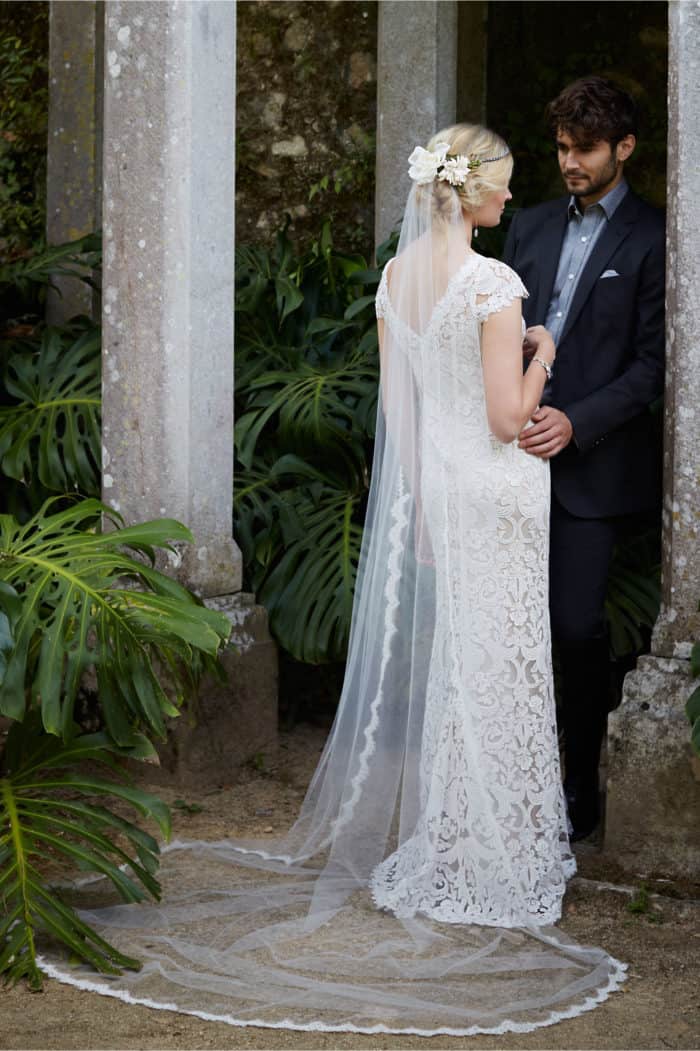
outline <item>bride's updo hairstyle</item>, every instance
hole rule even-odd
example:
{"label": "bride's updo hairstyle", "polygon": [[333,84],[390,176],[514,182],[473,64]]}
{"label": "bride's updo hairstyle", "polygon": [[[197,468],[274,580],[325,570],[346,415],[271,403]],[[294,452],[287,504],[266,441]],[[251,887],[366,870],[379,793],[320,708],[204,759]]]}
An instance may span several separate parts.
{"label": "bride's updo hairstyle", "polygon": [[448,219],[454,206],[454,193],[456,192],[463,210],[472,214],[495,192],[507,187],[512,173],[513,159],[507,144],[499,135],[482,125],[465,123],[459,123],[437,132],[428,143],[427,149],[432,150],[438,142],[450,144],[449,154],[462,156],[477,160],[488,161],[472,171],[462,186],[453,187],[448,181],[436,180],[430,184],[418,187],[420,191],[430,193],[432,197],[433,212],[436,218]]}

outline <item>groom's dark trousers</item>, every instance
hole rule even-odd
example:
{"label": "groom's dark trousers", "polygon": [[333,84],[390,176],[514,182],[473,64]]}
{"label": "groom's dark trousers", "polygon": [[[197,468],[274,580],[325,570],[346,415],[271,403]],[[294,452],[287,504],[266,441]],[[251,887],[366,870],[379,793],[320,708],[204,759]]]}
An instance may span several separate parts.
{"label": "groom's dark trousers", "polygon": [[[660,513],[661,456],[658,429],[649,407],[663,392],[664,348],[664,224],[662,214],[628,191],[598,237],[581,272],[557,346],[553,377],[541,400],[565,412],[573,426],[574,438],[568,447],[551,459],[550,608],[552,632],[559,658],[567,786],[597,783],[597,771],[609,704],[610,668],[603,604],[614,543]],[[569,196],[515,213],[507,238],[504,260],[519,274],[530,294],[522,306],[527,325],[545,324],[569,216]]]}

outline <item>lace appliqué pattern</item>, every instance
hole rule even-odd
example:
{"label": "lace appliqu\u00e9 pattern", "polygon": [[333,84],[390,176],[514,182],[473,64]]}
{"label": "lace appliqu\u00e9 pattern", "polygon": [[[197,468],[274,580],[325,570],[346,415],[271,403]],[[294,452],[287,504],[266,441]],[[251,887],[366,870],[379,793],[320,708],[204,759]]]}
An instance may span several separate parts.
{"label": "lace appliqu\u00e9 pattern", "polygon": [[[421,749],[420,818],[414,833],[375,869],[370,885],[375,904],[403,917],[419,914],[441,921],[507,927],[552,924],[559,919],[566,880],[576,871],[569,847],[557,741],[548,614],[549,465],[493,438],[488,432],[480,350],[481,322],[527,293],[516,273],[500,262],[473,255],[450,283],[424,336],[404,341],[422,401],[422,500],[436,566],[436,620]],[[385,277],[377,294],[377,313],[390,325],[395,322]]]}

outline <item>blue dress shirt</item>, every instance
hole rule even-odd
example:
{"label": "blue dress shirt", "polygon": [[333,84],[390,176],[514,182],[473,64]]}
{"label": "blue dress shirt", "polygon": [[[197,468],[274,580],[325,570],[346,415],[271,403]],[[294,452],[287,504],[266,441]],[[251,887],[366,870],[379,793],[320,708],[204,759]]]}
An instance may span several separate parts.
{"label": "blue dress shirt", "polygon": [[627,192],[629,184],[623,179],[596,203],[585,208],[582,214],[577,197],[571,196],[568,208],[568,223],[562,247],[551,299],[544,326],[550,331],[556,346],[562,333],[578,282],[595,243]]}

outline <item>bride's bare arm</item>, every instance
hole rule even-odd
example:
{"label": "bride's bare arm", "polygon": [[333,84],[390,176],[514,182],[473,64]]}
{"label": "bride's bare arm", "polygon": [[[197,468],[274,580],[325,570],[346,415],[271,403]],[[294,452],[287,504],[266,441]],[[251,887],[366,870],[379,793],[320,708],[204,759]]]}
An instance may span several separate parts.
{"label": "bride's bare arm", "polygon": [[[501,442],[508,443],[514,441],[537,407],[547,378],[545,369],[537,362],[532,361],[523,375],[523,349],[521,301],[517,298],[507,307],[490,315],[483,324],[481,348],[487,415],[491,431]],[[537,343],[535,355],[550,364],[554,361],[555,345],[547,332],[539,326],[534,330],[528,330],[529,343]]]}

